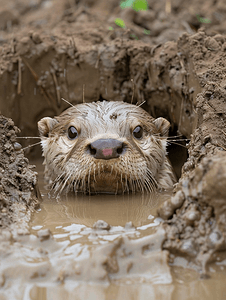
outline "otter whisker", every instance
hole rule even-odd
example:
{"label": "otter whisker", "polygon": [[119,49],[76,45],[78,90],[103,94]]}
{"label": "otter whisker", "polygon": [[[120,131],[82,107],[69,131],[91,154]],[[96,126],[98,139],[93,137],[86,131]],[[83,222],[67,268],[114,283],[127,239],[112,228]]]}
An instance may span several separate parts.
{"label": "otter whisker", "polygon": [[54,189],[55,189],[56,184],[58,184],[58,182],[60,179],[61,178],[65,175],[64,171],[63,173],[57,176],[53,182],[51,187],[50,192]]}
{"label": "otter whisker", "polygon": [[91,194],[90,187],[90,170],[89,168],[88,176],[88,180],[86,181],[88,181],[89,195]]}
{"label": "otter whisker", "polygon": [[111,172],[110,175],[112,175],[114,167],[112,164],[111,168]]}
{"label": "otter whisker", "polygon": [[122,191],[124,195],[124,187],[122,174],[121,172],[121,179]]}
{"label": "otter whisker", "polygon": [[60,192],[60,188],[63,184],[64,182],[62,179],[60,182],[60,177],[59,179],[53,187],[52,185],[52,190],[51,188],[50,193],[53,189],[54,193],[53,195],[56,196],[57,195],[58,197]]}
{"label": "otter whisker", "polygon": [[128,159],[126,159],[126,166],[127,172],[125,174],[125,181],[127,192],[128,194],[129,192],[129,186],[128,181],[127,174],[129,174],[128,167]]}
{"label": "otter whisker", "polygon": [[143,186],[145,190],[145,191],[149,191],[150,192],[151,191],[150,188],[149,182],[147,176],[145,176],[145,178],[141,181]]}
{"label": "otter whisker", "polygon": [[140,176],[138,180],[139,187],[143,194],[144,190],[143,185],[143,183],[144,185],[143,180],[141,180]]}
{"label": "otter whisker", "polygon": [[62,188],[63,184],[64,186],[65,181],[68,176],[69,175],[65,172],[63,177],[61,177],[62,180],[60,182],[57,186],[57,190],[55,190],[55,194],[57,191],[58,195],[62,192],[63,189]]}
{"label": "otter whisker", "polygon": [[77,192],[78,179],[77,179],[72,183],[73,185],[73,189],[76,194]]}
{"label": "otter whisker", "polygon": [[[133,178],[132,181],[134,189],[134,191],[135,193],[137,189],[138,191],[138,187],[136,173],[135,172],[131,172],[131,175],[132,173],[135,178],[135,181]],[[135,161],[134,163],[134,158],[132,158],[132,165],[134,165]]]}
{"label": "otter whisker", "polygon": [[142,187],[142,192],[145,191],[145,192],[148,191],[148,188],[146,184],[146,179],[144,179],[141,181]]}
{"label": "otter whisker", "polygon": [[150,192],[150,193],[153,192],[154,189],[152,188],[154,188],[152,182],[148,179],[150,178],[145,178],[144,183],[146,190]]}
{"label": "otter whisker", "polygon": [[95,172],[95,168],[93,168],[93,177],[94,185],[96,181]]}
{"label": "otter whisker", "polygon": [[174,142],[185,141],[190,141],[190,139],[174,139],[176,140],[170,139],[169,142],[176,141]]}
{"label": "otter whisker", "polygon": [[81,174],[81,169],[78,173],[76,180],[74,180],[73,187],[73,188],[76,193],[79,187],[80,181],[78,178],[80,178]]}
{"label": "otter whisker", "polygon": [[134,194],[136,190],[134,180],[131,179],[130,181],[132,189],[132,191]]}
{"label": "otter whisker", "polygon": [[134,180],[135,184],[135,189],[136,191],[140,189],[139,183],[139,179],[137,179],[136,175],[135,178],[135,182]]}
{"label": "otter whisker", "polygon": [[158,134],[152,134],[152,136],[154,136],[160,139],[167,139],[180,137],[184,136],[182,134],[178,135],[170,136],[160,136],[159,132]]}
{"label": "otter whisker", "polygon": [[82,187],[85,194],[87,190],[86,189],[86,179],[85,174],[82,179]]}
{"label": "otter whisker", "polygon": [[27,146],[21,149],[24,150],[30,148],[34,146],[36,146],[40,144],[41,144],[41,140],[40,142]]}
{"label": "otter whisker", "polygon": [[145,99],[143,102],[138,105],[138,103],[135,105],[138,107],[142,106],[146,101]]}
{"label": "otter whisker", "polygon": [[76,107],[73,105],[68,101],[61,97],[61,100],[65,101],[66,103],[73,107]]}
{"label": "otter whisker", "polygon": [[63,98],[60,99],[64,101],[65,101],[65,102],[74,108],[76,108],[76,110],[82,114],[83,114],[77,107],[73,105],[68,101]]}
{"label": "otter whisker", "polygon": [[119,193],[118,192],[118,182],[117,180],[116,190],[115,194]]}
{"label": "otter whisker", "polygon": [[60,190],[60,192],[61,194],[66,185],[68,181],[71,177],[71,173],[70,173],[65,180],[63,185],[62,186]]}
{"label": "otter whisker", "polygon": [[169,143],[168,141],[169,146],[171,144],[173,144],[183,147],[187,149],[187,146],[185,146],[181,144],[170,141]]}
{"label": "otter whisker", "polygon": [[[131,176],[132,172],[128,172],[129,175],[130,173],[129,183],[131,187],[133,193],[135,193],[136,189],[136,186],[134,181],[132,177],[131,179]],[[128,171],[128,166],[127,169]]]}
{"label": "otter whisker", "polygon": [[15,137],[18,139],[42,139],[39,137]]}
{"label": "otter whisker", "polygon": [[133,103],[134,93],[134,81],[135,80],[131,79],[132,85],[132,91],[131,104]]}
{"label": "otter whisker", "polygon": [[129,193],[129,189],[127,175],[129,173],[125,174],[125,184],[127,192],[128,193]]}
{"label": "otter whisker", "polygon": [[84,185],[83,180],[85,179],[81,178],[79,183],[79,187],[81,190],[81,191],[85,193],[84,189]]}
{"label": "otter whisker", "polygon": [[98,176],[100,176],[100,164],[98,164]]}
{"label": "otter whisker", "polygon": [[153,186],[154,188],[154,186],[157,187],[158,186],[157,182],[154,177],[152,173],[148,168],[147,170],[147,175],[149,179]]}
{"label": "otter whisker", "polygon": [[140,183],[142,188],[142,192],[143,194],[145,190],[146,191],[145,181],[144,183],[145,180],[142,180],[144,179],[140,177],[139,181],[140,179]]}
{"label": "otter whisker", "polygon": [[143,181],[142,182],[144,186],[145,190],[151,192],[153,189],[153,185],[147,173],[146,176],[145,176]]}
{"label": "otter whisker", "polygon": [[84,96],[85,92],[85,84],[83,84],[83,103],[85,103],[85,94]]}

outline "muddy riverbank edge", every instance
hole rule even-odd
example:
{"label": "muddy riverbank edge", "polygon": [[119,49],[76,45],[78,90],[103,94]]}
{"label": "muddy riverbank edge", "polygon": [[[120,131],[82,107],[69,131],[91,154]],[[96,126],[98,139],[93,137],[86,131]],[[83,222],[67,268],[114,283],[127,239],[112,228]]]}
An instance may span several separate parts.
{"label": "muddy riverbank edge", "polygon": [[12,120],[1,115],[0,116],[0,236],[7,229],[14,233],[24,234],[28,233],[28,223],[30,220],[31,215],[39,206],[41,198],[37,182],[37,173],[33,171],[35,166],[30,166],[28,160],[24,155],[22,148],[16,137],[16,136],[20,131],[14,124]]}
{"label": "muddy riverbank edge", "polygon": [[[14,40],[13,47],[4,45],[4,62],[2,66],[0,90],[0,101],[2,113],[13,118],[26,135],[34,135],[37,131],[36,123],[41,117],[59,114],[67,106],[58,98],[63,96],[72,103],[82,102],[82,89],[85,84],[85,97],[87,102],[101,99],[131,101],[134,82],[134,102],[146,101],[144,108],[155,117],[161,115],[167,117],[180,133],[191,139],[189,146],[189,157],[183,168],[182,176],[174,191],[175,195],[159,209],[159,215],[166,220],[163,226],[166,232],[166,239],[162,247],[175,254],[184,255],[201,266],[203,270],[207,262],[214,258],[214,253],[219,250],[225,250],[225,228],[226,224],[225,205],[225,158],[226,141],[225,122],[225,73],[226,39],[221,35],[208,36],[201,30],[193,35],[184,34],[177,42],[167,42],[162,45],[151,47],[142,42],[119,39],[101,44],[84,41],[79,37],[75,37],[71,43],[67,37],[52,38],[40,35],[38,44],[34,39],[33,35]],[[29,191],[30,195],[35,191],[35,176],[29,168],[26,177],[30,183]],[[3,155],[1,161],[2,165],[11,158],[6,155],[7,148],[2,147]],[[37,200],[29,202],[24,200],[29,211],[33,209]],[[20,191],[20,187],[12,184],[7,191],[10,195],[12,189]],[[17,178],[13,170],[9,178]],[[14,218],[10,223],[12,224],[20,218]],[[0,214],[3,215],[5,211],[3,207]],[[5,89],[6,82],[10,88]],[[0,194],[4,196],[3,189]]]}

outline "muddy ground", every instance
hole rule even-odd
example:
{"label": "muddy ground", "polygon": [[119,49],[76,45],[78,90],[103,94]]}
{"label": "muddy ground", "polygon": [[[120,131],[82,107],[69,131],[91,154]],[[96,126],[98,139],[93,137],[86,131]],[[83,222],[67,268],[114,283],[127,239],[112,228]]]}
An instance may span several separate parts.
{"label": "muddy ground", "polygon": [[[57,115],[67,107],[66,103],[61,101],[61,96],[74,104],[83,102],[83,90],[86,103],[103,99],[112,100],[119,100],[137,103],[145,102],[142,107],[155,117],[164,116],[171,122],[171,135],[180,134],[191,141],[187,145],[188,153],[179,149],[180,159],[172,155],[176,148],[169,150],[176,169],[182,165],[182,174],[177,169],[177,174],[181,177],[175,187],[173,197],[165,202],[159,209],[158,214],[165,221],[162,226],[166,233],[161,249],[169,251],[170,255],[183,256],[196,265],[202,274],[206,274],[206,263],[216,260],[216,253],[224,253],[226,245],[226,209],[225,205],[226,195],[226,114],[226,76],[226,31],[226,4],[222,1],[148,1],[149,9],[145,11],[136,11],[131,8],[122,9],[117,0],[105,1],[80,0],[30,1],[26,0],[14,1],[2,1],[0,16],[0,110],[3,115],[12,119],[22,132],[22,136],[37,136],[37,121],[43,117]],[[36,177],[15,138],[16,129],[11,121],[2,116],[0,121],[1,137],[0,164],[1,168],[0,221],[3,235],[9,228],[16,229],[22,221],[19,214],[23,214],[24,229],[30,218],[30,214],[38,204],[38,191],[36,187]],[[37,157],[41,151],[31,147],[29,156]],[[125,28],[116,25],[115,18],[121,18],[125,24]]]}

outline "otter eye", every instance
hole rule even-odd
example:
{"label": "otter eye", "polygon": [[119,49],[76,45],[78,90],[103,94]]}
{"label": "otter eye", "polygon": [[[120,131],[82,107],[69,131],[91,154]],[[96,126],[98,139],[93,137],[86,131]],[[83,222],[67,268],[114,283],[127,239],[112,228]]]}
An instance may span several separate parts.
{"label": "otter eye", "polygon": [[72,139],[76,139],[78,135],[78,131],[77,130],[74,126],[70,126],[68,129],[68,138],[74,140]]}
{"label": "otter eye", "polygon": [[137,126],[133,131],[133,136],[137,139],[138,139],[142,138],[143,134],[143,128],[141,126]]}

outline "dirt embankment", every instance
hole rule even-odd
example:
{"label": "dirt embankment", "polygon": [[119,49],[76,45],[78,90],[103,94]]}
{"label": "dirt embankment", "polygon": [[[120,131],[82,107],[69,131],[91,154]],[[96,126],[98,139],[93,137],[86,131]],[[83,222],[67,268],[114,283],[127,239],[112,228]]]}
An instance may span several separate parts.
{"label": "dirt embankment", "polygon": [[0,230],[11,227],[14,230],[20,231],[21,233],[26,232],[32,211],[38,207],[40,198],[41,199],[37,185],[37,174],[32,170],[33,166],[28,165],[28,159],[24,157],[23,150],[21,150],[22,146],[17,142],[16,135],[20,130],[14,125],[13,121],[2,116],[0,116],[0,213]]}
{"label": "dirt embankment", "polygon": [[[184,35],[178,42],[178,48],[183,54],[188,67],[192,65],[192,72],[196,74],[198,80],[202,90],[194,100],[193,109],[196,113],[194,128],[189,145],[189,157],[183,168],[182,177],[176,187],[174,196],[170,201],[166,202],[160,210],[160,215],[165,219],[171,219],[163,225],[167,233],[167,239],[163,247],[177,254],[189,256],[196,261],[204,265],[208,261],[214,258],[214,253],[217,251],[225,250],[226,243],[225,228],[226,225],[225,194],[226,179],[225,174],[226,151],[225,110],[226,106],[225,99],[225,77],[226,39],[223,35],[208,36],[203,32],[199,32],[192,36]],[[187,69],[187,75],[191,71]]]}
{"label": "dirt embankment", "polygon": [[[185,255],[203,266],[217,250],[225,249],[225,175],[224,167],[226,146],[225,117],[225,72],[226,40],[224,35],[226,10],[224,1],[213,2],[209,1],[192,2],[173,1],[170,9],[165,7],[165,1],[149,1],[149,11],[138,12],[130,9],[122,10],[114,0],[106,6],[104,1],[56,1],[41,1],[36,7],[30,7],[25,0],[20,8],[24,17],[20,18],[15,4],[10,7],[14,17],[8,17],[9,23],[5,22],[2,26],[1,58],[0,109],[4,115],[11,117],[22,130],[24,135],[35,135],[37,131],[36,123],[41,117],[57,115],[68,106],[61,100],[61,96],[73,103],[81,102],[84,94],[86,102],[105,99],[140,102],[146,101],[143,107],[155,117],[162,116],[166,117],[171,121],[172,127],[191,140],[189,144],[189,157],[183,168],[182,177],[176,187],[174,197],[163,205],[159,213],[161,217],[169,221],[165,222],[166,240],[162,247],[174,253]],[[114,21],[117,16],[125,20],[126,28],[117,27]],[[206,28],[196,32],[201,26]],[[183,31],[188,32],[179,38]],[[10,10],[7,4],[4,9]]]}

